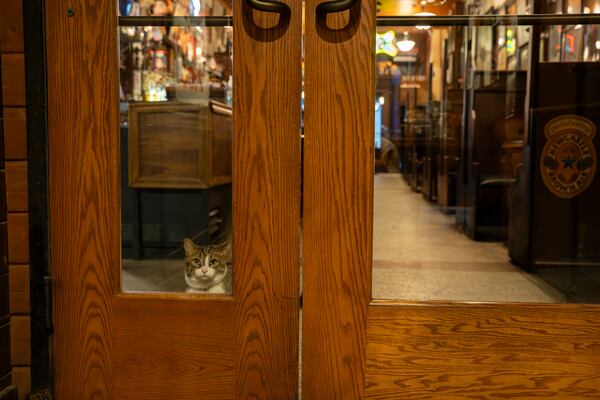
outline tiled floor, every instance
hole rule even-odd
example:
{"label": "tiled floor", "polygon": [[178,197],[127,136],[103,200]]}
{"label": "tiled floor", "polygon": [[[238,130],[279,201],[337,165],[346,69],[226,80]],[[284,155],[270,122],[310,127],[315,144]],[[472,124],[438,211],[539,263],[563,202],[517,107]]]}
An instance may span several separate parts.
{"label": "tiled floor", "polygon": [[122,283],[123,290],[127,292],[142,292],[146,291],[159,292],[185,292],[187,287],[184,277],[185,260],[172,260],[168,259],[162,260],[158,259],[144,260],[136,260],[124,259],[122,266],[123,270]]}
{"label": "tiled floor", "polygon": [[501,243],[473,241],[456,229],[454,215],[447,215],[423,199],[420,193],[413,192],[399,174],[379,174],[375,176],[374,217],[373,298],[412,300],[448,300],[490,302],[565,302],[565,296],[536,276],[525,272],[510,263],[506,247]]}
{"label": "tiled floor", "polygon": [[[413,192],[399,174],[379,174],[375,176],[374,225],[373,298],[412,300],[443,300],[505,302],[565,302],[564,295],[536,276],[525,272],[510,263],[505,246],[501,243],[475,242],[456,229],[454,216],[445,214],[423,199],[421,194]],[[151,291],[182,292],[186,290],[183,272],[185,264],[183,260],[123,260],[123,290],[128,291]]]}

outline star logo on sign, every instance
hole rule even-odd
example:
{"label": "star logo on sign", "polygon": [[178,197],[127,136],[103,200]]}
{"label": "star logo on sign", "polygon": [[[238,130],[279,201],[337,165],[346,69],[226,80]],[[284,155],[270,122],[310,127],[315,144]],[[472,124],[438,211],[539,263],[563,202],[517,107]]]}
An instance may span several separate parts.
{"label": "star logo on sign", "polygon": [[576,160],[572,159],[570,156],[562,160],[563,164],[564,164],[564,168],[574,168],[574,166],[573,166]]}

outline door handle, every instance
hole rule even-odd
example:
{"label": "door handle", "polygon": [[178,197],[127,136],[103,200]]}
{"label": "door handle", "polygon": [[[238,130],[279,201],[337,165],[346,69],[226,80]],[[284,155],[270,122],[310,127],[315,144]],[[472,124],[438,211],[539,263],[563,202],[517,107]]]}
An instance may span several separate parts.
{"label": "door handle", "polygon": [[289,6],[283,2],[272,0],[246,0],[246,3],[252,8],[260,11],[267,12],[278,13],[282,15],[289,15],[291,11]]}
{"label": "door handle", "polygon": [[316,9],[316,13],[318,17],[324,18],[327,14],[332,13],[340,12],[348,10],[356,4],[358,0],[336,0],[334,1],[330,1],[319,4]]}

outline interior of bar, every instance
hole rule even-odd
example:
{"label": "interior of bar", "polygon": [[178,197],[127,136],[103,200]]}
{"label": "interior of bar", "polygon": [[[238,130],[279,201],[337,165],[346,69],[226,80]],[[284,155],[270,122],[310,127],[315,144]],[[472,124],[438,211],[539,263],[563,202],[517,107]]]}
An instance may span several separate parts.
{"label": "interior of bar", "polygon": [[[553,25],[546,23],[531,25],[499,18],[488,25],[477,21],[461,26],[378,26],[376,42],[376,69],[374,215],[373,298],[412,300],[443,300],[506,302],[595,302],[600,300],[600,222],[597,211],[600,200],[600,182],[595,174],[599,139],[594,138],[600,115],[600,37],[597,25]],[[532,14],[586,14],[600,12],[600,2],[563,0],[536,2],[532,0],[422,2],[417,5],[402,2],[382,3],[378,15],[415,14],[415,7],[421,7],[421,15],[476,15],[489,17]]]}
{"label": "interior of bar", "polygon": [[[600,149],[595,129],[600,119],[600,37],[599,25],[554,23],[542,17],[528,22],[516,16],[588,14],[600,13],[600,0],[380,0],[377,6],[377,33],[373,40],[375,63],[374,163],[373,298],[419,301],[427,300],[488,302],[589,303],[600,301],[600,188],[596,158]],[[232,116],[233,86],[231,25],[136,26],[131,23],[120,26],[122,229],[122,284],[125,291],[180,291],[230,293],[232,289],[218,280],[235,272],[230,260],[216,260],[218,292],[209,287],[193,256],[206,248],[218,253],[231,237],[232,210],[231,199]],[[228,1],[120,0],[120,15],[127,17],[220,17],[232,15]],[[404,16],[480,16],[463,22],[430,25],[406,24],[387,19]]]}

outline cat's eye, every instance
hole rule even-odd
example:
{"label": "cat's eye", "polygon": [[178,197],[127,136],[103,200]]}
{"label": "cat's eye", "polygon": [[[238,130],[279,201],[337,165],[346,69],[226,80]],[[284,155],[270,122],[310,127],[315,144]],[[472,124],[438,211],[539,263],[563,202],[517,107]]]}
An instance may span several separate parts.
{"label": "cat's eye", "polygon": [[210,261],[210,265],[213,266],[217,266],[215,265],[219,264],[218,260],[214,259],[211,259]]}

